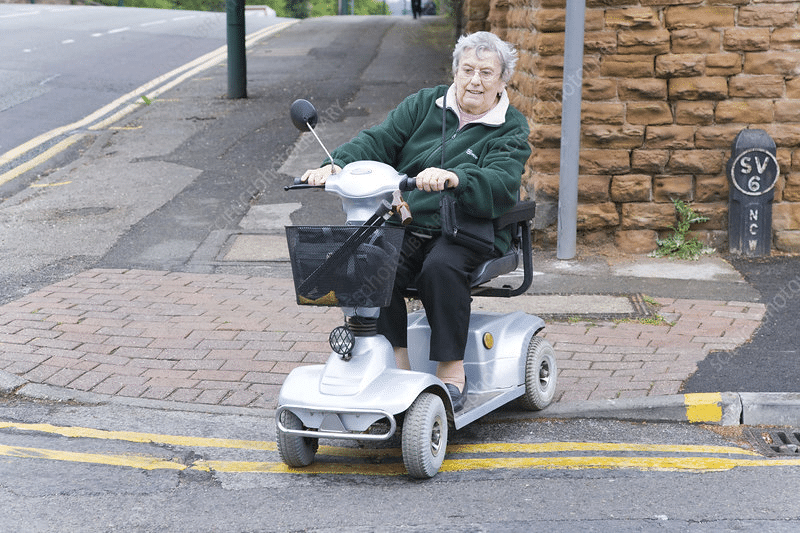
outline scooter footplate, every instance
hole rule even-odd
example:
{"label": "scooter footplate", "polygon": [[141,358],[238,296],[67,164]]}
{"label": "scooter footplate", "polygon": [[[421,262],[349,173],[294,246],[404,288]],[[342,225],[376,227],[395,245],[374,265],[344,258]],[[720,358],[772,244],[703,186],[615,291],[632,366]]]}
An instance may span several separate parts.
{"label": "scooter footplate", "polygon": [[507,403],[523,395],[526,387],[522,386],[500,391],[491,391],[483,393],[468,393],[464,406],[459,412],[454,415],[453,423],[457,430],[476,420]]}
{"label": "scooter footplate", "polygon": [[[394,415],[382,410],[374,409],[333,409],[302,406],[283,405],[278,407],[275,414],[278,430],[286,434],[304,437],[372,441],[385,441],[393,436],[397,428],[397,423]],[[376,421],[385,418],[389,421],[389,429],[384,433],[375,434],[348,430],[341,417],[349,415],[375,417]],[[302,419],[298,413],[307,413],[321,416],[321,422],[317,428],[295,429],[287,428],[281,421],[281,415],[283,411],[290,411]]]}

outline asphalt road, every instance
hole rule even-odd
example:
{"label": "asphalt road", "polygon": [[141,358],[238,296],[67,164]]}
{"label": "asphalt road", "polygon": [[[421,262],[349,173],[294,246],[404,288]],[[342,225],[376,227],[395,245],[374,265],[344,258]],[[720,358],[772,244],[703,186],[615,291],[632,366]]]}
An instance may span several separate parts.
{"label": "asphalt road", "polygon": [[729,258],[732,264],[761,295],[761,300],[767,307],[765,318],[751,341],[732,352],[713,352],[700,363],[698,370],[685,384],[685,392],[739,391],[744,392],[797,392],[800,388],[800,260],[796,257],[741,258],[736,256]]}
{"label": "asphalt road", "polygon": [[119,405],[80,406],[39,402],[4,401],[0,397],[0,523],[8,531],[169,531],[173,532],[316,531],[500,532],[565,530],[588,531],[796,531],[800,517],[794,491],[785,489],[796,480],[797,458],[767,459],[748,450],[736,435],[721,435],[704,427],[684,424],[649,424],[591,420],[533,421],[492,416],[452,435],[444,470],[431,480],[415,482],[402,473],[398,437],[382,445],[363,446],[323,440],[318,462],[307,471],[290,471],[280,462],[274,441],[274,421],[253,411],[244,414],[167,411]]}
{"label": "asphalt road", "polygon": [[[49,130],[78,120],[120,96],[159,76],[204,54],[226,44],[226,13],[95,6],[0,4],[0,57],[4,58],[0,71],[0,152],[5,152]],[[280,20],[254,14],[246,18],[247,31],[252,32]]]}

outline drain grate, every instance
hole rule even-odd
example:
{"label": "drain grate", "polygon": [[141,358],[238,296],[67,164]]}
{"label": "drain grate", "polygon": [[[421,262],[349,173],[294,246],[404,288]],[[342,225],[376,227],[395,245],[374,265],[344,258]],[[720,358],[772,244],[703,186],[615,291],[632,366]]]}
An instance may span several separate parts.
{"label": "drain grate", "polygon": [[783,456],[787,455],[800,456],[800,429],[792,428],[776,429],[752,428],[748,428],[751,443],[755,445],[762,454],[769,456]]}

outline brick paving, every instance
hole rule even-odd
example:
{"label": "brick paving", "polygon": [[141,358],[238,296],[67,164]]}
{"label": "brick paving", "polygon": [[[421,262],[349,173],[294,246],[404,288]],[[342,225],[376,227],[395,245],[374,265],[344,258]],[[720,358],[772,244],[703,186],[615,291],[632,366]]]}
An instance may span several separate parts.
{"label": "brick paving", "polygon": [[[155,271],[93,269],[0,307],[0,369],[32,382],[109,395],[223,406],[274,408],[282,380],[295,366],[325,362],[329,352],[327,338],[331,329],[343,322],[340,309],[296,305],[292,280],[221,274],[198,274]],[[658,298],[661,321],[645,320],[548,322],[543,336],[553,344],[560,368],[557,402],[675,394],[711,350],[730,350],[746,342],[760,324],[766,310],[763,304]]]}

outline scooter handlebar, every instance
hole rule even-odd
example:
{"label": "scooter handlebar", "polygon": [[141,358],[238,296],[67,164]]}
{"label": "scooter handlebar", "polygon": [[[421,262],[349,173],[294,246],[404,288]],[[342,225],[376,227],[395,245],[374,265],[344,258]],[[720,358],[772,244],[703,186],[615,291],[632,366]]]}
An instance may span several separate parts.
{"label": "scooter handlebar", "polygon": [[411,191],[417,188],[416,183],[416,178],[412,177],[406,177],[401,179],[398,185],[398,189],[401,191]]}
{"label": "scooter handlebar", "polygon": [[300,178],[295,178],[292,185],[284,186],[285,191],[302,189],[317,188],[325,188],[324,184],[319,185],[315,185],[309,184]]}

